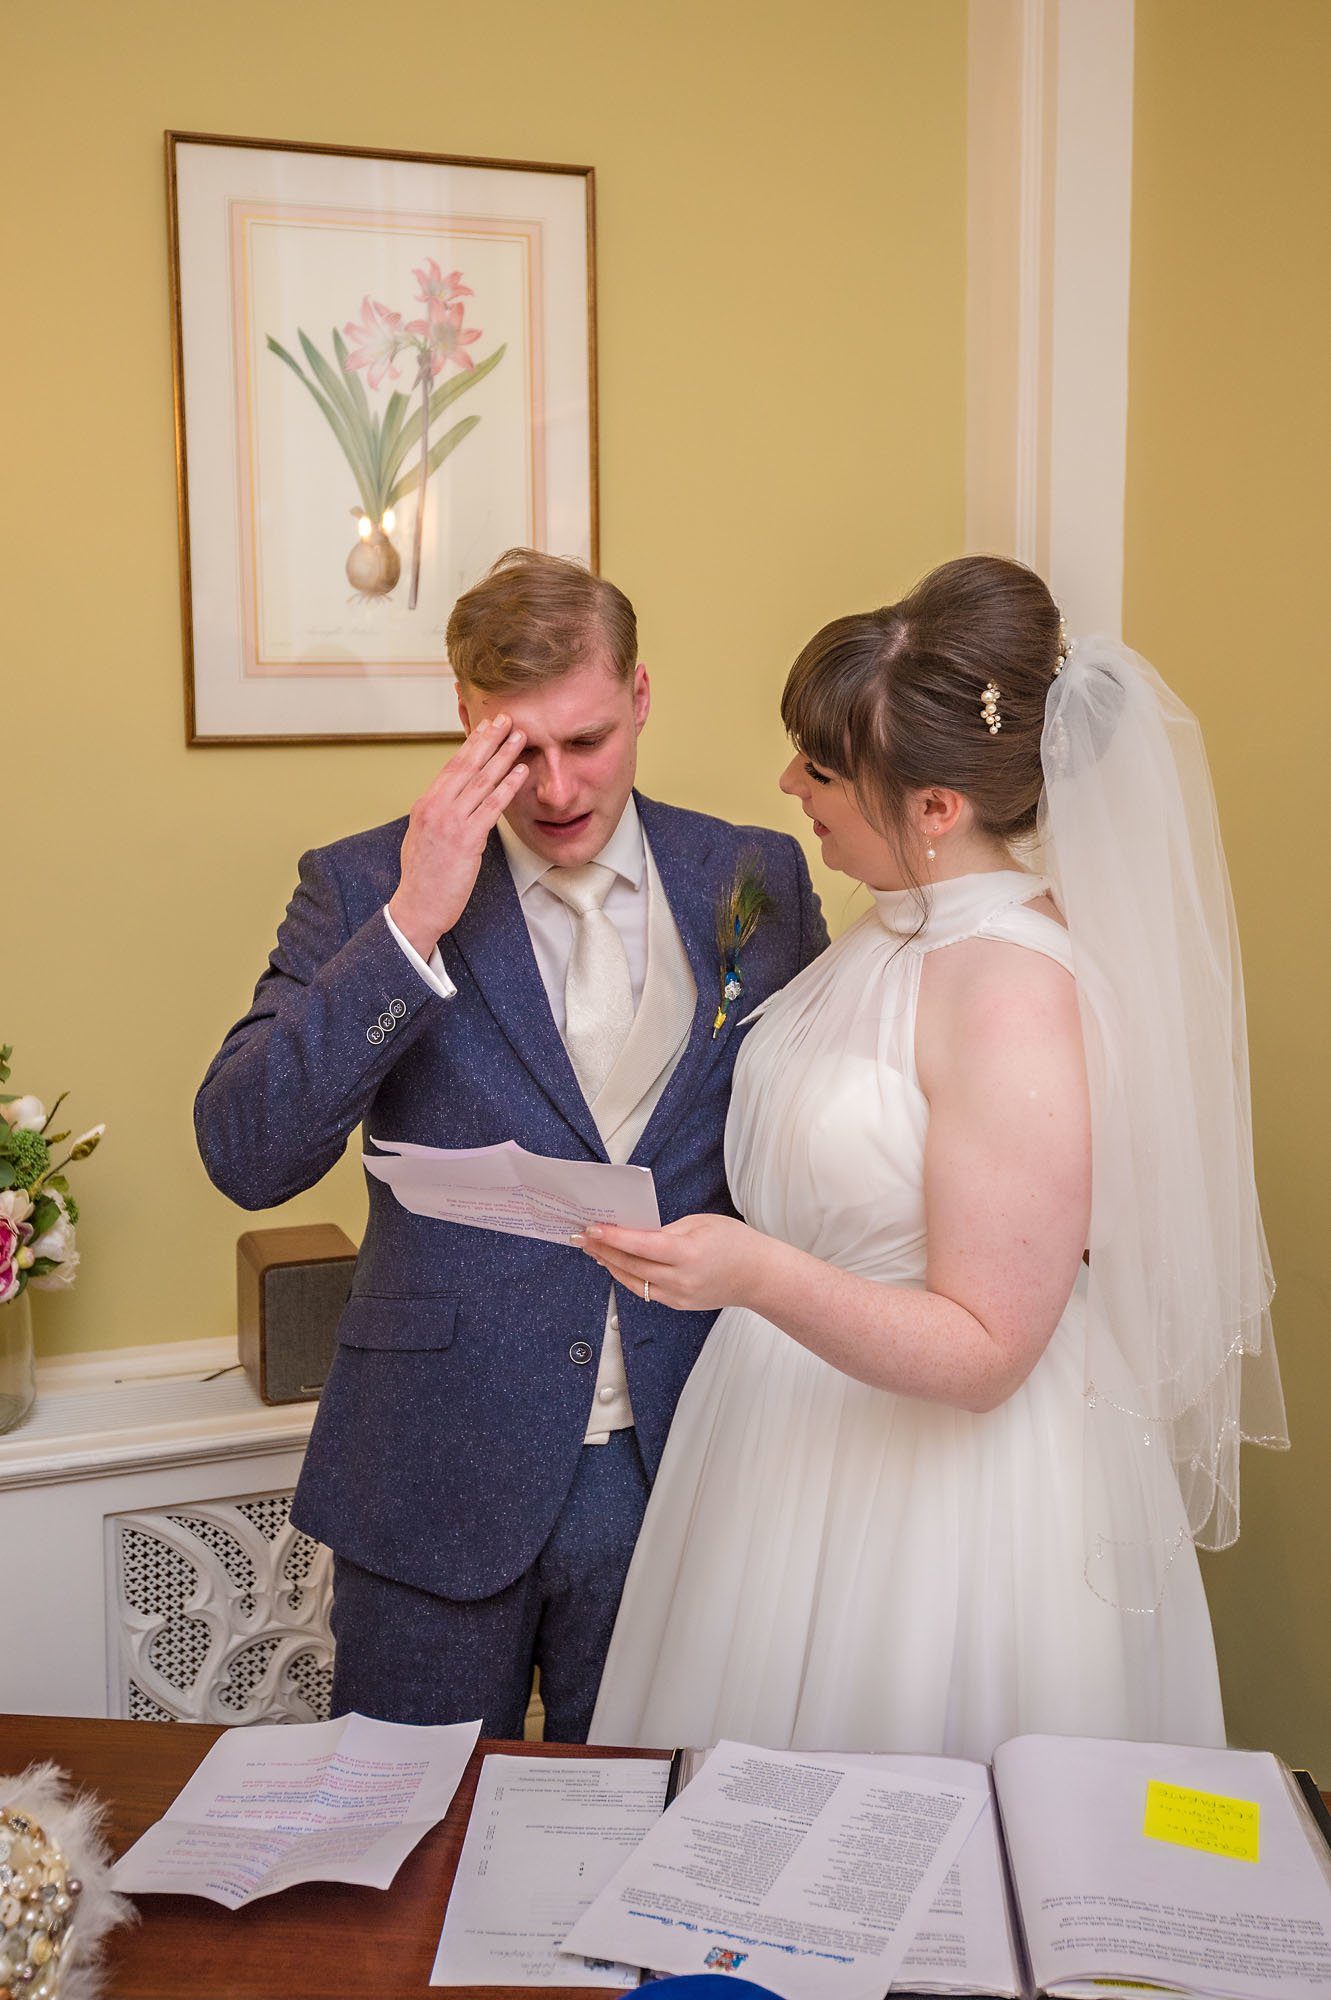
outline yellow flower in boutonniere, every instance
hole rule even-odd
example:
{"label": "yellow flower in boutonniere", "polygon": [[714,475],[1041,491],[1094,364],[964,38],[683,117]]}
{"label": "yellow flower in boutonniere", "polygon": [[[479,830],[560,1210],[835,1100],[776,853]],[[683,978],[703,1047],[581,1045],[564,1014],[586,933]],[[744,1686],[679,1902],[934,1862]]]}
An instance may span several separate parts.
{"label": "yellow flower in boutonniere", "polygon": [[755,853],[741,858],[728,892],[717,910],[716,934],[720,959],[719,977],[720,1000],[713,1026],[714,1040],[726,1022],[730,1008],[743,992],[742,952],[760,924],[773,911],[774,903],[766,888],[760,860]]}

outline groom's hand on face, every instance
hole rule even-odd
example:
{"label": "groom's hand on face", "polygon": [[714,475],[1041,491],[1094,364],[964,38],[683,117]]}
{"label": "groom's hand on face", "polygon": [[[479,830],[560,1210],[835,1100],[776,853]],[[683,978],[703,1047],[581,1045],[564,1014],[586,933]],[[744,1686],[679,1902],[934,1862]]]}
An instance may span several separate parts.
{"label": "groom's hand on face", "polygon": [[402,847],[400,882],[388,906],[395,925],[424,959],[463,913],[474,886],[488,835],[527,777],[527,766],[516,762],[526,739],[505,714],[481,721],[413,806]]}

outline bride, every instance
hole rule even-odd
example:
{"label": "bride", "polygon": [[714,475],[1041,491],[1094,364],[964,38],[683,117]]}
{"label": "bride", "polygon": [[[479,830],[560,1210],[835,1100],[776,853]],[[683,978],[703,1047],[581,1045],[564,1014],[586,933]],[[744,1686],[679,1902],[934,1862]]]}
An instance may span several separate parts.
{"label": "bride", "polygon": [[[582,1244],[620,1283],[674,1308],[723,1307],[679,1405],[622,1601],[591,1731],[592,1741],[660,1746],[735,1738],[774,1747],[942,1752],[986,1759],[1003,1738],[1028,1730],[1223,1744],[1214,1643],[1193,1543],[1221,1546],[1237,1534],[1239,1438],[1286,1441],[1267,1313],[1271,1285],[1253,1181],[1240,972],[1208,774],[1195,723],[1144,662],[1107,640],[1067,647],[1049,591],[1020,564],[977,556],[943,565],[897,605],[827,625],[796,660],[781,705],[797,754],[780,781],[812,820],[826,863],[869,885],[875,907],[744,1024],[725,1145],[730,1186],[742,1219],[691,1215],[655,1233],[589,1228]],[[1038,835],[1043,874],[1019,862]]]}

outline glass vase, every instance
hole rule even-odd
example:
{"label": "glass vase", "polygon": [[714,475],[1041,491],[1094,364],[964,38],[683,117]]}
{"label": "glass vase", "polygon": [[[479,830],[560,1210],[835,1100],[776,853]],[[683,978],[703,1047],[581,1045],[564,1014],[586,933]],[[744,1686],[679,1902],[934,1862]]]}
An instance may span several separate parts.
{"label": "glass vase", "polygon": [[27,1287],[17,1297],[0,1306],[0,1434],[10,1431],[23,1421],[31,1409],[35,1396],[35,1368],[31,1308]]}

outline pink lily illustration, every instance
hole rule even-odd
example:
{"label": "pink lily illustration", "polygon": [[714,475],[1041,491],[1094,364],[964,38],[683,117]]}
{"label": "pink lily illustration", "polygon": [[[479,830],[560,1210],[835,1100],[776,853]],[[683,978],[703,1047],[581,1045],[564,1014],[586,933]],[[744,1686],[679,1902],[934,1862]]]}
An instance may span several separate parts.
{"label": "pink lily illustration", "polygon": [[[429,479],[482,421],[478,413],[462,418],[431,444],[431,429],[462,393],[469,391],[500,364],[507,349],[503,343],[476,363],[468,350],[481,338],[481,329],[466,326],[464,301],[475,296],[458,269],[445,272],[436,258],[428,258],[414,272],[424,316],[411,322],[366,292],[358,316],[333,329],[331,361],[300,328],[296,331],[306,367],[270,333],[267,347],[301,381],[333,432],[359,490],[358,539],[345,563],[349,579],[362,596],[386,596],[396,585],[402,564],[390,540],[396,506],[414,489],[417,498],[409,608],[417,608],[425,502]],[[367,392],[400,380],[399,356],[414,352],[417,367],[410,390],[392,390],[382,411],[372,410]],[[416,388],[420,390],[420,408],[408,416]],[[452,364],[451,379],[438,380]]]}
{"label": "pink lily illustration", "polygon": [[[475,366],[466,348],[480,338],[482,329],[463,327],[465,307],[457,293],[469,290],[456,282],[461,274],[454,272],[443,278],[434,259],[426,260],[431,277],[419,270],[415,274],[421,284],[420,298],[427,308],[427,318],[407,323],[406,332],[415,340],[419,354],[417,384],[421,392],[421,472],[413,534],[412,573],[407,608],[414,609],[417,601],[429,456],[430,384],[450,361],[467,372]],[[449,302],[442,294],[451,286],[455,295]]]}
{"label": "pink lily illustration", "polygon": [[415,320],[407,324],[407,332],[415,337],[422,351],[422,365],[428,360],[431,375],[437,377],[450,359],[467,370],[474,366],[471,356],[463,350],[481,337],[481,328],[463,328],[464,308],[460,301],[449,304],[432,297],[428,304],[426,320]]}
{"label": "pink lily illustration", "polygon": [[418,297],[423,304],[437,298],[448,304],[456,298],[474,296],[472,289],[461,282],[461,272],[456,270],[444,276],[436,259],[428,258],[423,269],[414,269],[413,276],[417,279],[419,287]]}
{"label": "pink lily illustration", "polygon": [[399,352],[410,343],[403,329],[402,316],[366,295],[362,303],[361,323],[349,320],[343,330],[352,347],[347,360],[348,368],[366,369],[369,386],[376,390],[386,376],[393,381],[399,379],[400,371],[393,364]]}

